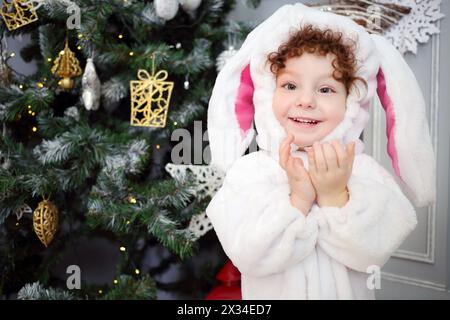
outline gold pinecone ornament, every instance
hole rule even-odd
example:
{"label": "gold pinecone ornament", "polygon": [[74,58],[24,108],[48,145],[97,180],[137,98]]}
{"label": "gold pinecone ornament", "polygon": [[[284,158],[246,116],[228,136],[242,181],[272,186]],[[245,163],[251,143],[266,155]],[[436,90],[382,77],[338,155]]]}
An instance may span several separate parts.
{"label": "gold pinecone ornament", "polygon": [[74,53],[70,49],[68,44],[68,40],[66,37],[65,48],[59,54],[59,56],[55,59],[54,64],[51,70],[52,73],[58,75],[61,79],[58,83],[60,87],[66,90],[69,90],[73,88],[74,83],[71,78],[82,75],[82,71],[79,62]]}
{"label": "gold pinecone ornament", "polygon": [[33,214],[33,228],[40,241],[47,247],[53,239],[57,231],[59,222],[59,214],[58,209],[52,201],[45,199],[39,203]]}

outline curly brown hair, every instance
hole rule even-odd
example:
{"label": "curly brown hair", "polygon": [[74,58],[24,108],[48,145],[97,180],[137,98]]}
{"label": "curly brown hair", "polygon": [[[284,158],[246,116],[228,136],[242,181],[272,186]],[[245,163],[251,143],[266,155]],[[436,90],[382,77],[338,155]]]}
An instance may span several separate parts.
{"label": "curly brown hair", "polygon": [[351,39],[347,39],[350,44],[345,44],[342,38],[343,36],[341,32],[335,32],[330,29],[323,30],[308,24],[293,33],[287,41],[280,45],[277,52],[271,52],[268,56],[267,60],[270,64],[270,68],[271,72],[277,75],[281,69],[285,68],[285,63],[287,59],[295,57],[300,57],[304,52],[321,56],[325,56],[329,53],[334,54],[336,58],[332,61],[332,65],[335,70],[332,75],[334,79],[344,84],[348,95],[351,85],[357,80],[361,80],[367,88],[367,82],[360,77],[355,77],[356,71],[356,59],[353,52],[356,45]]}

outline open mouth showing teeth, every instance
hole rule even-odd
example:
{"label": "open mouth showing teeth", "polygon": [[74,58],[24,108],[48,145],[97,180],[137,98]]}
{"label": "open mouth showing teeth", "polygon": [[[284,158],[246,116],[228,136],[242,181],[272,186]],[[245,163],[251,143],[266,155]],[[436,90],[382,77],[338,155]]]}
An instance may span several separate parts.
{"label": "open mouth showing teeth", "polygon": [[300,118],[288,118],[299,124],[307,125],[311,126],[316,125],[321,121],[312,120],[308,120]]}

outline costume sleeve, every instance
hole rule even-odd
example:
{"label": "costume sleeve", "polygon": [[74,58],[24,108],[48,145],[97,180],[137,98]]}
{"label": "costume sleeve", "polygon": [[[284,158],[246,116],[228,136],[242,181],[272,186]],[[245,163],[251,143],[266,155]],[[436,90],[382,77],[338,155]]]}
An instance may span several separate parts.
{"label": "costume sleeve", "polygon": [[352,175],[348,183],[349,200],[343,208],[331,207],[319,207],[315,204],[310,212],[318,219],[319,226],[318,245],[329,255],[336,260],[353,269],[362,272],[367,272],[367,268],[372,265],[383,266],[389,258],[405,239],[415,228],[417,224],[416,210],[402,192],[392,176],[382,167],[372,159],[368,162],[367,157],[364,165],[360,167],[357,173]]}
{"label": "costume sleeve", "polygon": [[287,182],[261,170],[254,166],[251,161],[239,161],[230,168],[222,186],[207,207],[206,211],[225,252],[241,273],[253,276],[263,276],[279,272],[299,262],[310,254],[316,245],[318,226],[316,219],[304,216],[302,212],[291,205],[289,196],[290,190]]}

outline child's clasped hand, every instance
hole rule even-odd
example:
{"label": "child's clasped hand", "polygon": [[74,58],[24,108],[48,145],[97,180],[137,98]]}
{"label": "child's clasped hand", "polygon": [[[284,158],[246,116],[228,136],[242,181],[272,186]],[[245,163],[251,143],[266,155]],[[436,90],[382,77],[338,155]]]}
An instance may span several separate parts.
{"label": "child's clasped hand", "polygon": [[291,199],[304,209],[309,210],[315,200],[319,206],[333,206],[342,207],[348,202],[348,195],[347,184],[352,172],[353,163],[355,155],[355,142],[350,143],[345,148],[339,141],[323,142],[324,143],[315,142],[312,147],[306,147],[305,149],[308,155],[309,169],[305,169],[303,161],[299,158],[292,157],[290,153],[290,145],[295,137],[290,132],[280,146],[280,165],[286,171],[291,192]]}

